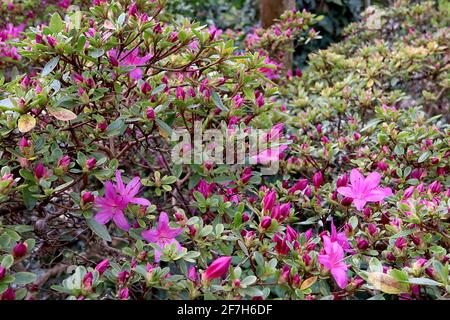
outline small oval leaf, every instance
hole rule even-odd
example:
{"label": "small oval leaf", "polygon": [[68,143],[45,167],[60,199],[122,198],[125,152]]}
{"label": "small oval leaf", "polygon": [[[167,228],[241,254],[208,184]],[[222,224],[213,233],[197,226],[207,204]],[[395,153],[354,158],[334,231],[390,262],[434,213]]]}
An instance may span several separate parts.
{"label": "small oval leaf", "polygon": [[20,117],[18,121],[18,128],[20,132],[24,133],[28,132],[34,128],[36,124],[36,119],[30,115],[29,114],[25,114]]}
{"label": "small oval leaf", "polygon": [[77,115],[71,111],[60,107],[56,107],[54,108],[48,108],[49,113],[57,119],[63,121],[68,121],[73,120],[77,118]]}

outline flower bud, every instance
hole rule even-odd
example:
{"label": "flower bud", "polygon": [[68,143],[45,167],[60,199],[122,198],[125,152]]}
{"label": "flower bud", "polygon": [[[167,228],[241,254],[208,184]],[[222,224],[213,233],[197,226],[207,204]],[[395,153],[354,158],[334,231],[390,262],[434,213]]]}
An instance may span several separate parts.
{"label": "flower bud", "polygon": [[92,272],[87,272],[84,277],[82,283],[83,281],[83,286],[85,290],[89,291],[92,289],[93,277],[93,276]]}
{"label": "flower bud", "polygon": [[3,280],[6,274],[6,269],[2,266],[0,266],[0,281]]}
{"label": "flower bud", "polygon": [[370,235],[375,235],[378,231],[376,225],[372,223],[370,223],[367,228]]}
{"label": "flower bud", "polygon": [[26,243],[19,242],[13,247],[12,254],[15,259],[18,259],[24,257],[27,253],[28,248]]}
{"label": "flower bud", "polygon": [[119,271],[118,277],[117,275],[119,284],[121,284],[125,283],[128,278],[129,278],[130,274],[127,270],[125,270],[120,272]]}
{"label": "flower bud", "polygon": [[197,281],[198,277],[198,274],[196,269],[195,266],[191,266],[188,271],[188,279],[190,279],[192,281]]}
{"label": "flower bud", "polygon": [[348,182],[348,177],[347,173],[344,173],[340,178],[339,176],[336,182],[336,186],[337,188],[342,187],[343,187],[347,186]]}
{"label": "flower bud", "polygon": [[147,108],[146,113],[147,119],[150,120],[154,120],[155,118],[155,112],[153,108]]}
{"label": "flower bud", "polygon": [[357,241],[357,245],[358,249],[362,250],[366,250],[369,246],[369,243],[364,239],[358,239]]}
{"label": "flower bud", "polygon": [[39,163],[35,168],[34,173],[35,177],[39,180],[45,177],[47,177],[47,173],[46,169],[42,163]]}
{"label": "flower bud", "polygon": [[382,171],[384,171],[388,170],[389,167],[388,166],[385,162],[381,161],[380,160],[377,164],[378,169]]}
{"label": "flower bud", "polygon": [[270,212],[272,209],[274,205],[276,198],[276,194],[275,190],[272,190],[270,191],[264,195],[263,202],[263,210],[266,212]]}
{"label": "flower bud", "polygon": [[97,265],[95,268],[99,273],[101,275],[106,271],[110,264],[108,259],[104,259],[98,264]]}
{"label": "flower bud", "polygon": [[1,300],[15,300],[15,292],[11,287],[7,287],[9,288],[7,289],[1,294],[0,299]]}
{"label": "flower bud", "polygon": [[86,204],[94,202],[95,198],[93,194],[91,192],[87,191],[83,193],[81,198],[82,204]]}
{"label": "flower bud", "polygon": [[129,289],[127,288],[122,288],[119,292],[118,296],[120,300],[128,300],[129,296]]}
{"label": "flower bud", "polygon": [[264,216],[260,224],[260,225],[263,229],[267,229],[271,226],[272,222],[272,218],[271,218],[268,216]]}
{"label": "flower bud", "polygon": [[88,170],[92,170],[96,165],[97,161],[96,158],[91,158],[86,161],[86,167]]}
{"label": "flower bud", "polygon": [[206,281],[210,281],[210,280],[222,277],[223,275],[227,273],[231,263],[231,257],[225,256],[226,257],[221,257],[217,259],[213,262],[210,265],[205,271],[203,275],[203,277]]}
{"label": "flower bud", "polygon": [[321,171],[319,171],[315,173],[312,179],[313,184],[316,189],[319,189],[321,185],[323,185],[324,182],[323,175]]}
{"label": "flower bud", "polygon": [[440,182],[436,181],[432,182],[429,186],[429,191],[433,193],[440,193],[442,189],[442,186]]}
{"label": "flower bud", "polygon": [[152,89],[151,85],[147,82],[144,82],[141,86],[141,90],[143,94],[146,94],[152,90]]}
{"label": "flower bud", "polygon": [[47,43],[52,47],[55,47],[57,43],[56,40],[55,38],[54,40],[54,38],[50,36],[46,36]]}

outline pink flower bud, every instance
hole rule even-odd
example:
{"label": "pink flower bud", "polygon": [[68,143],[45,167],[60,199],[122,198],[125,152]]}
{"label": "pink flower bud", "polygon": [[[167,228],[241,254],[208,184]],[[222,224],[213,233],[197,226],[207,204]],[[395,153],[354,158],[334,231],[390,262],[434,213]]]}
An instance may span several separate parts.
{"label": "pink flower bud", "polygon": [[136,15],[138,10],[137,11],[137,6],[135,2],[133,2],[133,3],[130,7],[128,11],[128,13],[130,16],[134,16]]}
{"label": "pink flower bud", "polygon": [[4,267],[0,266],[0,281],[3,280],[4,276],[5,278],[6,273],[6,269]]}
{"label": "pink flower bud", "polygon": [[197,231],[194,225],[188,225],[189,232],[192,237],[194,237],[196,235],[196,231]]}
{"label": "pink flower bud", "polygon": [[355,132],[354,135],[353,134],[355,140],[357,141],[361,138],[361,134],[360,134],[357,132]]}
{"label": "pink flower bud", "polygon": [[129,289],[127,288],[122,288],[119,292],[119,294],[118,295],[120,300],[128,300],[129,296]]}
{"label": "pink flower bud", "polygon": [[214,279],[219,278],[228,272],[229,267],[231,263],[231,257],[227,256],[223,257],[221,257],[217,259],[213,262],[210,265],[205,271],[203,275],[206,280],[208,281]]}
{"label": "pink flower bud", "polygon": [[316,189],[319,189],[320,187],[324,182],[323,175],[321,171],[319,171],[315,173],[312,180],[313,184]]}
{"label": "pink flower bud", "polygon": [[191,266],[188,271],[188,279],[190,279],[192,281],[197,281],[198,277],[198,276],[195,266]]}
{"label": "pink flower bud", "polygon": [[362,250],[366,250],[369,246],[369,243],[364,239],[358,239],[357,241],[357,245],[358,249]]}
{"label": "pink flower bud", "polygon": [[18,259],[24,257],[27,253],[28,248],[27,247],[26,243],[19,242],[13,247],[12,254],[15,259]]}
{"label": "pink flower bud", "polygon": [[38,34],[36,34],[35,37],[35,41],[37,44],[41,44],[43,42],[43,38],[42,35]]}
{"label": "pink flower bud", "polygon": [[263,199],[263,208],[265,212],[267,212],[271,211],[274,205],[276,198],[276,194],[275,190],[272,190],[265,194],[265,195]]}
{"label": "pink flower bud", "polygon": [[272,222],[272,218],[271,218],[268,216],[264,216],[260,224],[263,229],[267,229],[271,226]]}
{"label": "pink flower bud", "polygon": [[376,225],[372,223],[369,223],[367,229],[368,227],[368,231],[370,235],[375,235],[378,231]]}
{"label": "pink flower bud", "polygon": [[248,221],[249,221],[250,218],[248,214],[244,212],[242,216],[242,222],[244,222],[244,223]]}
{"label": "pink flower bud", "polygon": [[92,272],[87,272],[89,273],[86,273],[83,279],[83,286],[86,290],[90,291],[92,287],[93,280],[93,276]]}
{"label": "pink flower bud", "polygon": [[348,182],[348,177],[347,173],[344,173],[340,178],[339,176],[336,182],[336,186],[337,188],[342,187],[343,187],[347,186]]}
{"label": "pink flower bud", "polygon": [[148,92],[152,91],[152,87],[151,86],[148,82],[144,82],[141,86],[141,90],[143,94],[147,94]]}
{"label": "pink flower bud", "polygon": [[47,43],[52,47],[55,47],[57,43],[56,40],[55,38],[54,40],[54,38],[50,36],[46,36]]}
{"label": "pink flower bud", "polygon": [[385,162],[381,161],[380,160],[377,164],[378,169],[382,171],[384,171],[388,170],[389,167],[388,166]]}
{"label": "pink flower bud", "polygon": [[97,158],[91,158],[86,161],[86,167],[88,170],[92,170],[96,165],[97,160],[95,159]]}
{"label": "pink flower bud", "polygon": [[403,237],[400,237],[396,239],[395,243],[395,247],[401,250],[405,248],[407,246],[407,242],[406,241]]}
{"label": "pink flower bud", "polygon": [[99,272],[100,275],[104,273],[107,269],[109,266],[109,260],[107,259],[102,260],[99,264],[96,264],[98,265],[94,268]]}
{"label": "pink flower bud", "polygon": [[11,300],[9,301],[15,300],[15,292],[11,287],[7,287],[9,288],[5,290],[0,297],[0,300],[5,300],[3,301]]}
{"label": "pink flower bud", "polygon": [[302,179],[297,182],[289,189],[289,193],[294,193],[299,190],[301,191],[305,190],[308,185],[308,180],[306,179]]}
{"label": "pink flower bud", "polygon": [[442,189],[442,186],[440,182],[436,181],[432,182],[429,186],[429,190],[433,193],[440,193]]}
{"label": "pink flower bud", "polygon": [[47,172],[46,169],[42,163],[39,163],[35,168],[34,173],[35,177],[39,180],[47,176]]}
{"label": "pink flower bud", "polygon": [[118,282],[121,284],[125,283],[128,278],[129,278],[130,274],[127,270],[126,270],[119,272],[119,273],[117,277],[118,277]]}
{"label": "pink flower bud", "polygon": [[71,160],[69,156],[65,155],[66,156],[61,157],[58,162],[58,167],[62,168],[62,169],[66,170],[70,164],[70,162]]}
{"label": "pink flower bud", "polygon": [[154,109],[149,107],[148,109],[147,107],[146,113],[147,119],[150,120],[154,120],[155,118],[155,113]]}

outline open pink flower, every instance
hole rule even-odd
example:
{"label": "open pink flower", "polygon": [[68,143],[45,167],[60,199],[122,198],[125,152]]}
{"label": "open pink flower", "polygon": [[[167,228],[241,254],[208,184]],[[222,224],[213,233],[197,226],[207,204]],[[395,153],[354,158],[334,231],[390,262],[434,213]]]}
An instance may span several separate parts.
{"label": "open pink flower", "polygon": [[347,265],[343,262],[344,256],[344,251],[338,242],[333,242],[326,234],[323,238],[325,254],[318,255],[318,260],[324,267],[330,271],[336,282],[338,286],[342,289],[346,288],[347,282]]}
{"label": "open pink flower", "polygon": [[140,191],[140,187],[141,185],[139,176],[134,178],[125,186],[122,179],[120,171],[116,170],[116,180],[117,184],[115,185],[110,181],[106,181],[105,186],[105,197],[96,197],[95,203],[99,210],[95,217],[96,221],[101,224],[106,224],[112,219],[117,226],[121,229],[127,231],[130,229],[128,222],[124,214],[124,211],[129,203],[147,206],[151,204],[147,199],[141,198],[137,198],[136,196]]}
{"label": "open pink flower", "polygon": [[337,190],[338,192],[346,197],[352,198],[355,206],[360,212],[364,207],[367,202],[378,202],[383,200],[387,197],[392,195],[392,190],[389,188],[383,188],[379,187],[381,176],[379,173],[375,172],[370,173],[365,179],[358,169],[353,169],[350,174],[350,179],[351,185],[348,187],[339,187]]}
{"label": "open pink flower", "polygon": [[126,51],[122,52],[119,57],[117,50],[113,49],[108,52],[108,56],[113,59],[118,60],[120,66],[134,66],[135,68],[130,71],[130,77],[135,80],[141,79],[143,74],[142,70],[139,66],[144,64],[153,57],[149,54],[143,57],[139,57],[139,48],[137,48],[132,51]]}
{"label": "open pink flower", "polygon": [[288,147],[287,145],[280,145],[280,146],[269,148],[265,150],[262,151],[256,155],[252,156],[251,159],[254,163],[266,165],[272,162],[278,162],[283,153]]}
{"label": "open pink flower", "polygon": [[351,247],[346,235],[345,232],[337,232],[336,228],[332,219],[331,224],[331,236],[330,240],[333,242],[337,242],[345,251],[350,251]]}
{"label": "open pink flower", "polygon": [[[163,251],[166,246],[175,243],[180,252],[182,248],[178,241],[175,239],[183,230],[183,228],[171,228],[169,225],[169,220],[168,216],[165,212],[161,212],[159,217],[158,224],[157,228],[149,230],[143,232],[142,235],[144,239],[151,243],[156,243]],[[155,249],[155,263],[160,261],[161,252]]]}

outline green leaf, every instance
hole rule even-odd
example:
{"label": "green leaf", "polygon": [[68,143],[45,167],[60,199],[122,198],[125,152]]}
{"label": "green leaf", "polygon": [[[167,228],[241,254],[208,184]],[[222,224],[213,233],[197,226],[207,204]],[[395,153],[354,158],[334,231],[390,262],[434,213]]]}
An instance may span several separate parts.
{"label": "green leaf", "polygon": [[155,120],[160,129],[164,131],[169,137],[172,135],[172,128],[170,126],[160,119],[157,119]]}
{"label": "green leaf", "polygon": [[52,32],[53,33],[57,33],[63,30],[64,26],[63,20],[57,12],[55,12],[52,16],[50,22],[49,27]]}
{"label": "green leaf", "polygon": [[253,275],[250,275],[243,279],[241,283],[246,286],[251,285],[257,281],[257,277]]}
{"label": "green leaf", "polygon": [[93,219],[87,219],[86,222],[93,232],[103,239],[109,242],[113,241],[107,229],[104,225],[99,224],[98,222]]}
{"label": "green leaf", "polygon": [[426,278],[413,278],[409,279],[409,281],[410,284],[423,285],[438,286],[442,286],[442,284],[434,280]]}
{"label": "green leaf", "polygon": [[15,283],[22,285],[28,284],[34,282],[37,278],[37,277],[34,273],[28,272],[19,272],[14,274],[15,279]]}
{"label": "green leaf", "polygon": [[9,255],[4,256],[1,263],[1,266],[5,268],[5,269],[9,269],[12,265],[14,261],[14,259],[12,255],[8,254]]}
{"label": "green leaf", "polygon": [[47,63],[44,67],[42,71],[42,75],[43,77],[46,76],[52,72],[57,65],[61,57],[57,56],[48,61]]}
{"label": "green leaf", "polygon": [[430,152],[426,151],[427,152],[422,153],[418,160],[418,163],[421,163],[425,161],[429,158],[430,154]]}
{"label": "green leaf", "polygon": [[96,48],[92,50],[89,55],[94,58],[96,58],[96,59],[100,57],[105,53],[103,49],[99,48]]}
{"label": "green leaf", "polygon": [[220,97],[216,92],[212,90],[211,93],[211,97],[213,100],[213,101],[215,104],[220,110],[228,112],[229,110],[223,103]]}

